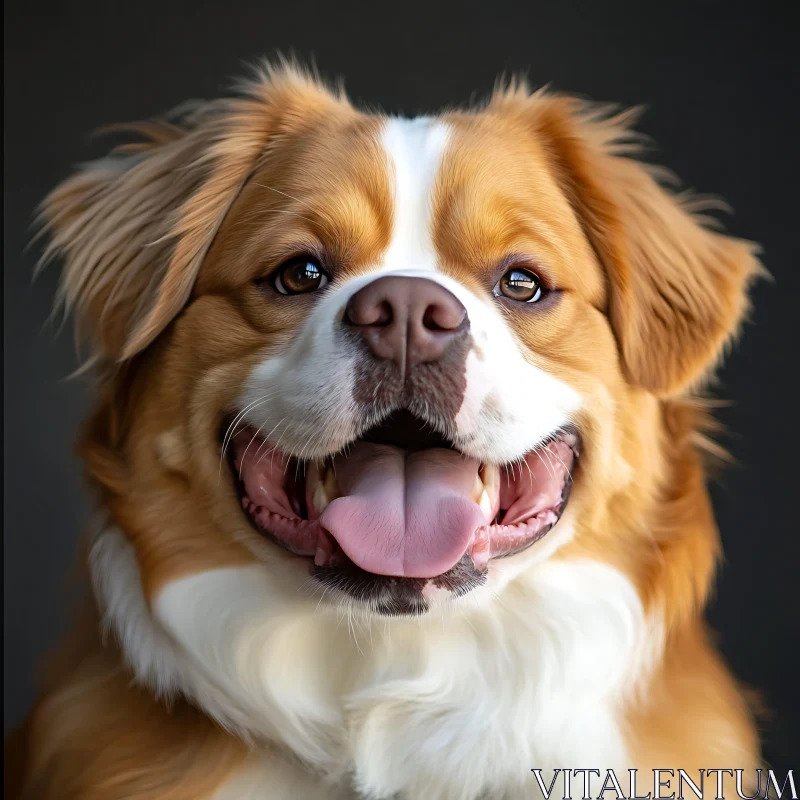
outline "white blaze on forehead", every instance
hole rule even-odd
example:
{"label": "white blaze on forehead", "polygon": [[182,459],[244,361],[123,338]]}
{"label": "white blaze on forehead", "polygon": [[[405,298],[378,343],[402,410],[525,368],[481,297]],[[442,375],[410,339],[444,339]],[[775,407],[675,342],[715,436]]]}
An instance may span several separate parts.
{"label": "white blaze on forehead", "polygon": [[426,116],[413,119],[390,118],[387,122],[382,134],[382,143],[388,157],[393,191],[393,222],[390,243],[383,259],[383,267],[390,270],[419,269],[435,270],[437,259],[432,239],[431,211],[433,191],[449,137],[449,129],[440,121]]}

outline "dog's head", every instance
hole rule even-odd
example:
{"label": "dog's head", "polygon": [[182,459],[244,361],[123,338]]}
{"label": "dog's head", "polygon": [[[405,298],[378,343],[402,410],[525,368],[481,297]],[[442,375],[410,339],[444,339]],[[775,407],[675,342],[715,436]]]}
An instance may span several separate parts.
{"label": "dog's head", "polygon": [[644,166],[624,156],[636,146],[625,115],[614,116],[575,100],[511,87],[480,108],[409,120],[359,112],[341,95],[290,68],[262,75],[248,85],[241,99],[203,105],[176,121],[139,126],[144,140],[89,166],[50,195],[44,209],[54,251],[64,255],[63,297],[92,346],[103,379],[103,400],[84,437],[84,454],[107,507],[133,547],[143,586],[150,597],[180,576],[256,562],[293,596],[356,603],[375,614],[415,614],[452,601],[485,602],[535,563],[581,547],[610,560],[631,553],[638,516],[663,486],[664,407],[706,377],[746,310],[745,284],[759,270],[750,245],[704,228],[690,202],[667,193]]}

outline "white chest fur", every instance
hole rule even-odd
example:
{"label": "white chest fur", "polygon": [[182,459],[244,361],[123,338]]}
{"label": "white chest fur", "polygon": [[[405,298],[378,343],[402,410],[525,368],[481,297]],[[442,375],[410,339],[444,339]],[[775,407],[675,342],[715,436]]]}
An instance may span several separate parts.
{"label": "white chest fur", "polygon": [[[287,596],[265,566],[219,569],[169,583],[154,602],[154,619],[146,612],[132,550],[118,531],[110,530],[98,539],[93,553],[96,590],[138,679],[162,691],[183,691],[242,736],[279,742],[323,776],[327,785],[354,785],[364,796],[472,800],[485,794],[493,798],[530,797],[533,790],[531,768],[586,767],[625,769],[628,765],[619,712],[621,701],[645,676],[657,650],[657,627],[646,622],[636,590],[621,573],[601,563],[550,561],[534,566],[486,607],[410,621],[355,620],[342,617],[295,592]],[[241,776],[241,798],[258,797],[260,766]],[[299,779],[291,767],[288,785]]]}

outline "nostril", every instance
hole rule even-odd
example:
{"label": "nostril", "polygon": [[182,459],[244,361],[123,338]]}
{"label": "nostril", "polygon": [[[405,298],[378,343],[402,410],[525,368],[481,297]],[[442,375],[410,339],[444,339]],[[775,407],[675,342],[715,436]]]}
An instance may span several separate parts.
{"label": "nostril", "polygon": [[460,328],[463,323],[466,316],[466,310],[459,304],[458,306],[447,304],[431,304],[426,309],[423,315],[423,324],[426,329],[435,332],[441,332],[454,331]]}
{"label": "nostril", "polygon": [[446,329],[440,322],[440,311],[438,307],[434,305],[431,305],[425,311],[423,317],[423,324],[426,329],[433,331],[441,331]]}
{"label": "nostril", "polygon": [[386,327],[393,321],[393,312],[391,304],[386,300],[370,303],[360,302],[357,294],[346,306],[343,320],[345,324],[357,327]]}
{"label": "nostril", "polygon": [[392,306],[388,301],[382,301],[377,308],[377,312],[374,316],[374,320],[368,324],[381,327],[386,327],[392,323],[394,316]]}

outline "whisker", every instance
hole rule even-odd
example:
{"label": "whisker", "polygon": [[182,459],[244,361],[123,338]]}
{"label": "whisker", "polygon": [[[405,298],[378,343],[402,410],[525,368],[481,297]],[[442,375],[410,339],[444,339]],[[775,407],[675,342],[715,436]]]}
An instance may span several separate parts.
{"label": "whisker", "polygon": [[[541,462],[547,470],[549,475],[554,481],[558,479],[557,478],[552,463],[549,459],[549,449],[546,447],[543,448],[539,447],[534,450]],[[543,453],[548,453],[548,459],[546,462]]]}
{"label": "whisker", "polygon": [[242,469],[242,465],[244,464],[244,460],[249,449],[253,442],[260,433],[266,424],[266,420],[257,430],[253,435],[244,452],[241,459],[239,470],[239,477],[241,481]]}
{"label": "whisker", "polygon": [[557,452],[553,451],[548,448],[548,450],[550,457],[557,460],[565,470],[571,481],[572,479],[572,475],[570,469]]}
{"label": "whisker", "polygon": [[[288,425],[278,437],[278,440],[272,448],[265,452],[262,458],[269,454],[272,454],[271,464],[274,465],[274,460],[275,454],[280,448],[280,444],[283,437],[288,431]],[[280,420],[282,422],[286,421],[286,416]]]}
{"label": "whisker", "polygon": [[557,453],[551,451],[551,456],[558,460],[558,461],[564,468],[570,480],[574,479],[570,470],[565,463]]}
{"label": "whisker", "polygon": [[222,468],[226,450],[235,434],[235,427],[241,420],[247,412],[256,406],[264,403],[271,399],[271,395],[262,395],[261,397],[247,405],[244,409],[239,412],[229,426],[224,436],[220,454],[220,459],[218,477],[218,481],[221,481]]}
{"label": "whisker", "polygon": [[233,437],[233,431],[238,422],[250,409],[264,401],[267,395],[263,395],[254,401],[253,401],[237,413],[234,419],[229,425],[223,438],[221,453],[221,458],[223,456],[228,443],[229,439]]}
{"label": "whisker", "polygon": [[285,416],[277,423],[265,437],[262,437],[262,441],[257,450],[255,455],[256,463],[259,463],[259,456],[264,445],[268,443],[270,438],[277,428],[285,419]]}

